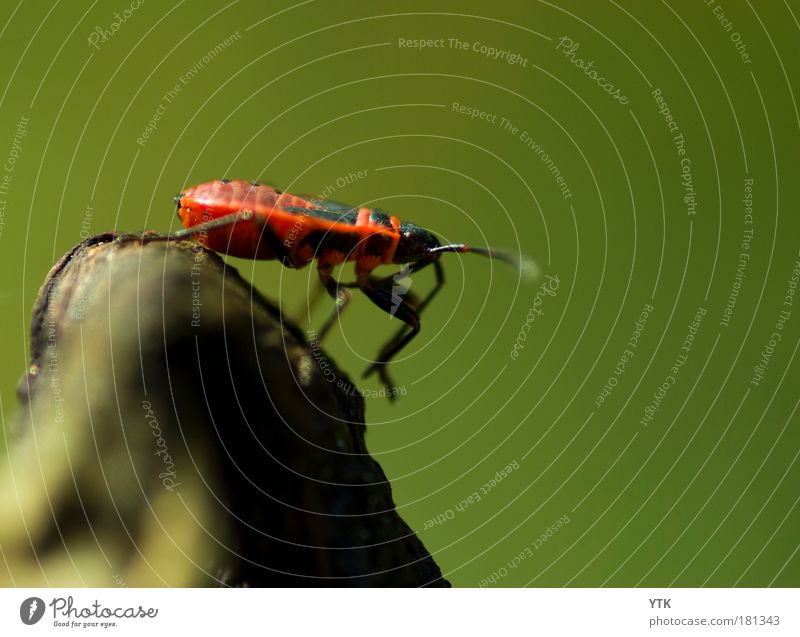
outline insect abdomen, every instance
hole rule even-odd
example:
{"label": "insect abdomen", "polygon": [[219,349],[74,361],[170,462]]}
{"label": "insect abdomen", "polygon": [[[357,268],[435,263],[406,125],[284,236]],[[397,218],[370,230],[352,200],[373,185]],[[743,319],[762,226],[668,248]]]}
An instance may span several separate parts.
{"label": "insect abdomen", "polygon": [[268,242],[263,240],[261,234],[262,224],[261,219],[268,218],[280,194],[272,187],[265,185],[255,185],[243,180],[217,180],[192,187],[181,194],[179,214],[184,227],[189,228],[205,222],[246,210],[254,211],[259,219],[201,233],[197,237],[198,242],[215,251],[246,258],[267,259],[276,258],[276,254]]}

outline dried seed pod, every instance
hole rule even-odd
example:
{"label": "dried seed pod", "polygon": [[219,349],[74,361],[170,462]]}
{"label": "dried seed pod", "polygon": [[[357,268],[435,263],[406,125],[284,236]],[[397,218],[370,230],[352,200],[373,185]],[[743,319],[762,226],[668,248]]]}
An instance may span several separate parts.
{"label": "dried seed pod", "polygon": [[[87,239],[67,254],[50,272],[36,302],[31,337],[31,367],[19,386],[21,410],[7,463],[0,466],[0,540],[9,569],[0,572],[0,585],[76,585],[423,586],[448,584],[425,547],[395,511],[388,479],[365,447],[364,402],[332,360],[310,349],[301,331],[221,259],[194,243],[143,242],[139,236],[105,234]],[[319,366],[322,359],[343,383],[329,383]]]}

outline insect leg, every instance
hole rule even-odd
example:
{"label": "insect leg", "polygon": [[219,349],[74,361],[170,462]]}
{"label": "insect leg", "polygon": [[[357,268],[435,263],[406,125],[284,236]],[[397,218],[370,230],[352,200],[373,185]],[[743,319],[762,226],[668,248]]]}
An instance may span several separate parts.
{"label": "insect leg", "polygon": [[[421,302],[415,302],[408,299],[400,300],[399,305],[396,295],[392,295],[392,288],[396,280],[395,276],[380,280],[382,287],[372,286],[368,280],[361,288],[373,302],[387,312],[400,319],[412,329],[409,333],[405,325],[382,347],[375,361],[365,371],[362,376],[366,377],[377,371],[384,385],[388,388],[393,386],[387,371],[387,363],[412,340],[420,330],[420,320],[419,315],[441,289],[445,282],[443,269],[437,258],[419,261],[414,267],[414,272],[433,264],[435,269],[436,281],[434,288]],[[394,399],[393,393],[389,393],[390,399]]]}
{"label": "insect leg", "polygon": [[250,221],[255,218],[255,212],[248,210],[244,210],[227,215],[177,231],[171,234],[161,235],[145,235],[143,239],[149,241],[163,241],[182,240],[207,231],[229,226],[237,223]]}
{"label": "insect leg", "polygon": [[[403,301],[394,308],[394,315],[406,324],[392,339],[383,346],[376,359],[368,369],[364,372],[363,376],[367,377],[374,372],[377,371],[382,382],[387,389],[391,389],[394,384],[388,372],[388,362],[420,332],[420,318],[418,312],[405,301]],[[363,290],[378,306],[388,312],[393,308],[391,301],[385,304],[375,301],[378,296],[378,290],[364,286]],[[393,392],[387,392],[391,401],[395,399]],[[409,332],[406,326],[411,327]]]}
{"label": "insect leg", "polygon": [[[318,281],[310,283],[310,291],[306,298],[303,299],[302,303],[298,304],[289,315],[294,318],[295,321],[300,322],[309,321],[314,309],[325,291],[325,287]],[[340,283],[339,287],[346,287]]]}
{"label": "insect leg", "polygon": [[[395,287],[398,280],[398,275],[404,272],[403,271],[384,277],[376,277],[370,276],[366,285],[371,288],[387,288],[391,291]],[[403,299],[416,310],[420,304],[418,296],[410,289],[403,290]],[[365,282],[352,281],[354,282],[339,282],[339,288],[363,288]]]}
{"label": "insect leg", "polygon": [[143,241],[175,241],[190,238],[195,235],[205,233],[211,230],[233,226],[238,223],[252,222],[260,228],[260,237],[269,247],[272,252],[285,266],[293,268],[297,267],[293,253],[285,247],[279,236],[275,232],[268,222],[268,218],[258,215],[253,210],[242,210],[165,235],[154,234],[150,235],[145,234],[142,238]]}
{"label": "insect leg", "polygon": [[319,340],[323,339],[341,313],[350,301],[350,294],[346,289],[340,288],[332,274],[334,264],[326,260],[324,256],[320,256],[318,263],[318,272],[320,280],[329,294],[335,301],[335,309],[319,330]]}

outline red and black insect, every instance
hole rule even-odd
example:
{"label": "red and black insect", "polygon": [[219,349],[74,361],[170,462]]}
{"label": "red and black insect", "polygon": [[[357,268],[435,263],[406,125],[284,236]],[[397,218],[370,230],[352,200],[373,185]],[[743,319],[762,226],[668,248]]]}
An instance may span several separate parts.
{"label": "red and black insect", "polygon": [[[267,185],[240,180],[223,179],[194,186],[176,196],[179,217],[185,229],[170,236],[176,239],[191,236],[210,249],[233,256],[256,259],[277,259],[290,268],[303,268],[316,258],[320,280],[337,305],[335,311],[318,332],[321,339],[350,300],[347,288],[357,287],[378,307],[407,324],[383,346],[373,364],[364,372],[365,377],[377,371],[387,388],[393,386],[386,369],[387,363],[420,332],[420,314],[440,290],[445,280],[439,258],[444,253],[451,252],[479,254],[518,265],[519,261],[506,252],[460,244],[442,245],[431,232],[376,208],[355,207],[310,196],[285,193]],[[432,265],[436,276],[435,287],[421,300],[408,291],[401,299],[393,292],[398,276],[378,277],[372,275],[373,270],[383,264],[408,264],[402,272],[408,274]],[[338,283],[333,276],[334,266],[354,260],[356,279],[353,283]]]}

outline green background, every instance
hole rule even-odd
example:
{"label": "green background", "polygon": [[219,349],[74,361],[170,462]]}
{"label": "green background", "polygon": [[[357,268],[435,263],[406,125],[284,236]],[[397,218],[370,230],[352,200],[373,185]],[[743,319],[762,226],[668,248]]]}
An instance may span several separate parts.
{"label": "green background", "polygon": [[[423,333],[393,366],[396,382],[408,392],[395,406],[382,398],[367,397],[368,445],[391,479],[399,511],[421,537],[450,580],[458,586],[797,586],[800,569],[798,362],[800,307],[783,303],[798,256],[798,36],[798,2],[725,2],[717,12],[705,2],[232,2],[144,2],[96,49],[87,41],[96,28],[109,29],[127,2],[47,3],[13,0],[0,8],[0,159],[19,155],[0,169],[7,185],[0,228],[0,307],[2,311],[0,394],[6,427],[17,410],[13,388],[27,364],[29,315],[37,290],[52,263],[83,236],[109,230],[176,229],[173,195],[188,185],[224,177],[266,180],[290,191],[314,193],[334,186],[333,199],[387,209],[450,240],[520,249],[560,282],[554,296],[545,295],[516,360],[510,356],[542,281],[524,282],[510,268],[469,255],[446,257],[448,285],[423,317]],[[359,295],[324,346],[354,380],[397,325]],[[301,305],[315,276],[313,269],[291,272],[275,263],[229,260],[288,311]],[[684,364],[649,424],[640,422],[675,360],[699,306],[707,311]],[[697,209],[688,215],[679,155],[652,91],[659,88],[685,140]],[[748,228],[754,231],[729,326],[720,324],[736,279],[742,236]],[[644,305],[654,306],[624,373],[614,372]],[[573,195],[566,200],[547,165],[521,138],[523,130],[548,153]],[[621,105],[573,62],[583,59],[630,100]],[[759,386],[751,384],[754,368],[776,330],[781,336]],[[137,144],[168,90],[178,84],[181,91],[164,109],[150,138]],[[481,44],[520,56],[517,65],[481,54]],[[752,225],[745,225],[744,179],[753,179]],[[445,46],[421,50],[400,46],[400,40],[434,39]],[[481,488],[511,462],[519,466],[481,494]],[[557,48],[562,35],[579,44],[569,58]],[[595,400],[611,376],[618,384],[599,407]],[[454,102],[488,114],[476,120],[453,109]],[[412,290],[426,290],[433,281],[428,272],[414,278]],[[324,300],[311,316],[319,326],[329,306]],[[781,330],[775,327],[782,308],[791,311]],[[750,61],[743,60],[732,37],[744,45]],[[336,185],[361,169],[366,177]]]}

